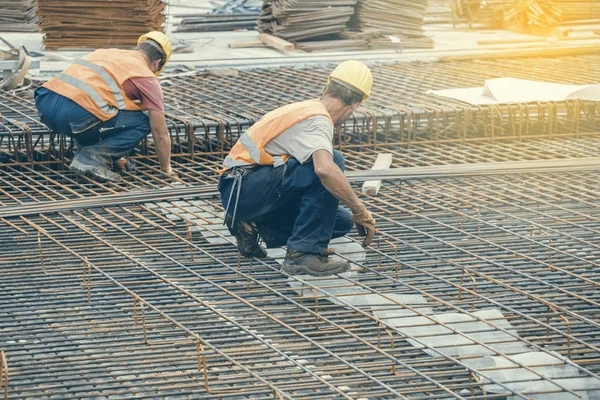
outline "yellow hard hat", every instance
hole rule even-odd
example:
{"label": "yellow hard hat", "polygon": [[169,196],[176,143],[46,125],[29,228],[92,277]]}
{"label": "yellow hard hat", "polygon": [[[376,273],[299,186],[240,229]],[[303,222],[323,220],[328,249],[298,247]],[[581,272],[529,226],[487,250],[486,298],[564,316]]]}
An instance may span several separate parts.
{"label": "yellow hard hat", "polygon": [[369,68],[362,62],[353,60],[348,60],[339,64],[329,76],[328,83],[329,83],[333,80],[345,86],[349,86],[348,89],[359,92],[364,95],[363,102],[370,96],[373,82],[372,74]]}
{"label": "yellow hard hat", "polygon": [[165,59],[160,70],[155,73],[156,77],[162,72],[169,60],[171,56],[172,52],[172,45],[170,41],[167,36],[163,33],[158,31],[151,31],[139,37],[138,42],[138,46],[144,41],[151,40],[157,43],[160,47],[165,55]]}

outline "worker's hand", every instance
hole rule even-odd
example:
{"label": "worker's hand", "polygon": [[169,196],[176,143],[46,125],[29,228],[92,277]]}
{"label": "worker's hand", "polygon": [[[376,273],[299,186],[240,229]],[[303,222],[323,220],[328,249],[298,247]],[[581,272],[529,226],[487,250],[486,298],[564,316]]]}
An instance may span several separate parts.
{"label": "worker's hand", "polygon": [[358,213],[353,213],[352,217],[354,222],[356,225],[360,237],[365,237],[362,244],[363,247],[367,247],[371,242],[374,236],[375,232],[375,221],[372,216],[370,212],[363,206],[363,210]]}

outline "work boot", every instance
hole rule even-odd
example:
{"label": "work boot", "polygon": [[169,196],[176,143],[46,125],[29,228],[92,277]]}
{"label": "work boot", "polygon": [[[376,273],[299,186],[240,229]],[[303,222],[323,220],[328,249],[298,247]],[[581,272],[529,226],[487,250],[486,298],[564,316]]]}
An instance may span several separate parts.
{"label": "work boot", "polygon": [[77,175],[84,176],[88,175],[99,181],[105,182],[108,181],[117,183],[121,181],[121,176],[111,171],[107,168],[101,165],[91,165],[85,164],[76,159],[74,159],[70,165],[70,169],[74,171]]}
{"label": "work boot", "polygon": [[289,274],[306,274],[314,276],[327,276],[347,272],[350,268],[350,264],[345,261],[330,260],[326,254],[319,254],[307,253],[288,249],[283,264],[282,269]]}
{"label": "work boot", "polygon": [[253,223],[244,221],[236,220],[232,227],[231,222],[231,217],[226,214],[225,222],[231,234],[235,236],[239,253],[244,257],[251,258],[255,257],[258,258],[266,258],[267,254],[266,250],[258,244],[258,231]]}

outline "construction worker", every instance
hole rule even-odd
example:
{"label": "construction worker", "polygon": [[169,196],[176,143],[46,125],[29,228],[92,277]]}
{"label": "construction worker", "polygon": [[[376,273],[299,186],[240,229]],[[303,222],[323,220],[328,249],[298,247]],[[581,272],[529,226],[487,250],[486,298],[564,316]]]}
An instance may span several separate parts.
{"label": "construction worker", "polygon": [[89,175],[99,180],[118,182],[122,177],[111,170],[114,162],[127,154],[151,132],[162,172],[174,176],[170,163],[171,143],[165,120],[162,88],[157,77],[165,67],[171,55],[172,47],[167,35],[154,31],[140,36],[136,50],[99,49],[79,59],[60,74],[47,82],[35,91],[35,102],[42,122],[54,131],[75,139],[77,146],[76,152],[70,168],[79,175]]}
{"label": "construction worker", "polygon": [[[375,221],[351,188],[344,174],[344,157],[332,147],[334,127],[344,122],[371,94],[372,74],[368,67],[359,61],[345,61],[338,65],[330,76],[321,98],[291,104],[269,112],[241,136],[224,161],[224,169],[219,182],[219,189],[226,212],[225,221],[231,233],[236,237],[238,250],[245,257],[266,257],[266,250],[257,243],[259,235],[269,248],[288,245],[282,269],[291,274],[309,274],[315,276],[325,276],[349,271],[350,265],[346,262],[329,259],[330,252],[328,245],[331,239],[346,235],[355,224],[365,239],[362,246],[368,246],[375,232]],[[351,210],[339,206],[340,202]]]}

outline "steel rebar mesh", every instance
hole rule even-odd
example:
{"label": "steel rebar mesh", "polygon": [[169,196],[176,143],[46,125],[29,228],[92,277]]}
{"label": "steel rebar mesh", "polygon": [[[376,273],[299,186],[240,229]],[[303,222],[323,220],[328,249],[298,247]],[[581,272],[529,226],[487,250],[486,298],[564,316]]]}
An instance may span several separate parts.
{"label": "steel rebar mesh", "polygon": [[[195,398],[551,398],[599,397],[600,382],[600,304],[597,232],[598,214],[597,171],[428,179],[405,182],[385,182],[378,197],[366,197],[367,207],[375,212],[379,231],[373,245],[363,254],[353,233],[340,253],[354,261],[352,275],[330,280],[288,276],[279,270],[281,255],[275,252],[265,261],[239,259],[233,242],[222,223],[222,209],[218,197],[50,212],[0,220],[0,350],[6,351],[11,398],[144,398],[173,396]],[[347,170],[364,170],[380,152],[392,152],[395,167],[589,157],[600,151],[597,125],[598,104],[577,102],[475,108],[425,94],[426,90],[455,86],[477,86],[485,79],[508,75],[566,83],[586,83],[597,80],[595,67],[581,71],[580,65],[598,65],[598,56],[543,59],[383,65],[375,68],[375,95],[338,134],[335,145],[345,154]],[[172,78],[165,84],[170,129],[174,138],[174,166],[186,184],[215,185],[223,154],[249,124],[279,105],[319,94],[328,68],[283,69],[240,72],[239,78],[202,76]],[[37,120],[32,102],[1,94],[0,152],[9,160],[0,166],[0,207],[69,199],[98,198],[103,195],[175,187],[161,172],[150,140],[136,150],[137,171],[125,173],[124,184],[103,184],[75,176],[66,166],[72,151],[70,141],[48,132]]]}
{"label": "steel rebar mesh", "polygon": [[[4,220],[0,234],[7,245],[0,262],[3,318],[0,333],[13,373],[10,380],[11,397],[103,397],[211,396],[222,398],[269,398],[274,396],[312,398],[393,398],[504,397],[518,383],[497,377],[506,367],[482,367],[497,348],[508,361],[525,352],[556,352],[574,363],[561,379],[546,378],[550,387],[525,392],[528,396],[596,387],[598,372],[599,303],[597,258],[599,248],[594,239],[597,223],[596,172],[439,179],[384,184],[380,195],[368,198],[368,207],[376,212],[380,233],[352,276],[324,284],[313,278],[297,282],[280,272],[276,258],[265,262],[240,260],[218,220],[223,211],[217,198],[197,204],[190,201],[101,208]],[[345,148],[348,169],[361,169],[374,160],[378,151],[394,153],[395,166],[590,156],[598,151],[600,139],[586,138],[495,143],[449,143],[383,146],[377,150]],[[461,324],[444,322],[445,316],[468,318],[492,310],[496,315],[482,332],[460,331]],[[508,389],[491,392],[482,374]],[[474,348],[469,339],[486,351],[468,355],[460,350]],[[358,296],[375,296],[375,302],[366,308]],[[583,386],[564,386],[566,378],[579,379]],[[390,322],[385,313],[399,314],[398,319],[407,323]],[[203,219],[203,230],[191,229]],[[459,331],[434,331],[441,326]],[[496,337],[485,342],[482,333]]]}
{"label": "steel rebar mesh", "polygon": [[[428,94],[429,90],[457,87],[481,86],[486,79],[510,76],[527,79],[540,79],[550,82],[578,84],[594,83],[598,80],[600,56],[591,55],[554,58],[538,58],[385,64],[373,67],[375,82],[373,95],[340,130],[336,140],[339,144],[376,147],[382,143],[470,140],[509,138],[518,139],[538,137],[545,138],[590,134],[598,131],[599,104],[595,102],[574,101],[474,107],[461,102]],[[319,96],[332,66],[240,71],[237,77],[205,75],[173,77],[163,81],[169,128],[174,138],[176,154],[212,153],[222,157],[243,131],[270,110],[285,104]],[[0,145],[0,152],[15,162],[29,161],[34,158],[36,162],[51,161],[71,155],[70,141],[63,142],[63,136],[53,136],[40,124],[32,101],[4,94],[0,98],[0,110],[4,122],[19,121],[31,128],[31,151],[24,143],[17,147],[18,155],[5,139]],[[19,128],[1,125],[0,137],[21,135]],[[140,149],[143,155],[150,151],[144,144]]]}

